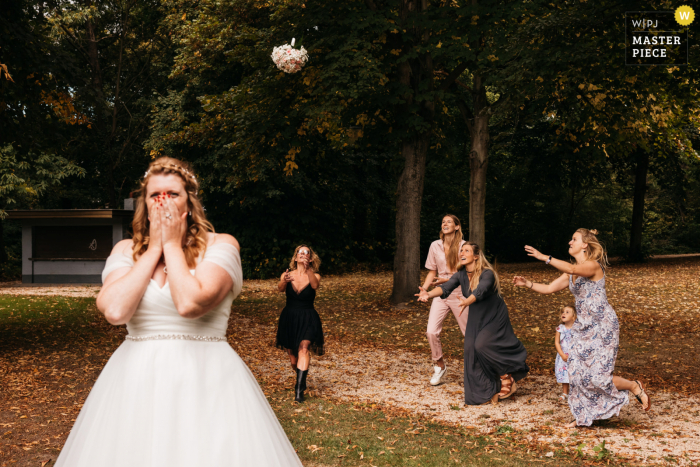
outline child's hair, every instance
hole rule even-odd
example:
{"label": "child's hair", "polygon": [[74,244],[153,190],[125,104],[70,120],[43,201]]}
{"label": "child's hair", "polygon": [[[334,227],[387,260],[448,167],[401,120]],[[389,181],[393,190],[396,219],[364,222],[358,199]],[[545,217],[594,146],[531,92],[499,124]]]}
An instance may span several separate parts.
{"label": "child's hair", "polygon": [[574,320],[576,320],[577,316],[577,314],[575,306],[571,305],[566,305],[562,307],[562,311],[563,311],[568,308],[572,310],[572,312]]}

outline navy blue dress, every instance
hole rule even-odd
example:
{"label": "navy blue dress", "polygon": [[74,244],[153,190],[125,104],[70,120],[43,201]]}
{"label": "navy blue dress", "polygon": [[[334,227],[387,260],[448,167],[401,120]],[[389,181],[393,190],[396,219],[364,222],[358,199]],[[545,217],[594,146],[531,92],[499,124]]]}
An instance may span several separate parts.
{"label": "navy blue dress", "polygon": [[476,289],[471,291],[466,270],[462,268],[440,287],[443,291],[442,299],[447,298],[459,285],[465,298],[474,295],[477,301],[469,306],[469,314],[464,341],[464,393],[466,405],[479,405],[489,401],[493,396],[501,390],[501,375],[509,374],[517,381],[525,377],[529,371],[526,361],[527,351],[515,335],[510,321],[507,307],[501,296],[495,290],[495,274],[489,269],[483,271]]}
{"label": "navy blue dress", "polygon": [[298,354],[299,346],[304,339],[310,341],[310,350],[319,356],[324,354],[324,337],[320,317],[314,307],[314,302],[316,295],[316,290],[312,288],[310,284],[298,293],[294,289],[291,283],[287,283],[285,291],[286,297],[286,305],[279,318],[276,340],[276,346],[281,349],[291,350],[294,355]]}

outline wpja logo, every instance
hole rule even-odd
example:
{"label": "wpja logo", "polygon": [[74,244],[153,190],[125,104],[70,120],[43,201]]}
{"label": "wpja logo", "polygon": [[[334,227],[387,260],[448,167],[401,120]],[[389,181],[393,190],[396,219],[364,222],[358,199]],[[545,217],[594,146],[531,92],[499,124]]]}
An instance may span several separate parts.
{"label": "wpja logo", "polygon": [[673,11],[654,11],[626,12],[625,19],[626,46],[625,57],[627,65],[688,65],[688,26],[694,19],[694,11],[689,6],[682,6]]}

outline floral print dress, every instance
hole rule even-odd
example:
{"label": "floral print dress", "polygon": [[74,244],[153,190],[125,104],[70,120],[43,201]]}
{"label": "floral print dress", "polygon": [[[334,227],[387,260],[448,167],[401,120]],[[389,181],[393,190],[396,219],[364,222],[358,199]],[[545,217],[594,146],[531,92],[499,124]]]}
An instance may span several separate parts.
{"label": "floral print dress", "polygon": [[583,277],[578,277],[575,282],[569,277],[569,288],[575,298],[577,318],[572,328],[572,342],[568,365],[568,371],[570,386],[569,404],[578,426],[591,426],[594,420],[610,418],[619,415],[620,409],[629,403],[628,391],[618,391],[613,383],[613,375],[619,344],[619,323],[616,313],[606,299],[605,276],[598,281]]}
{"label": "floral print dress", "polygon": [[[564,324],[560,324],[557,329],[559,333],[560,345],[563,353],[570,354],[571,350],[572,334],[572,329],[567,329]],[[568,367],[568,363],[563,360],[561,356],[557,353],[555,364],[555,372],[557,383],[569,383],[569,379],[567,367]]]}

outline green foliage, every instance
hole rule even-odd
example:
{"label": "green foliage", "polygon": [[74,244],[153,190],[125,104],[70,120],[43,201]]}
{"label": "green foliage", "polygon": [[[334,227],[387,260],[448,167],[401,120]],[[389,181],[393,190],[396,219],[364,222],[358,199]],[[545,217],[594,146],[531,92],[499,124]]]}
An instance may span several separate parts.
{"label": "green foliage", "polygon": [[10,144],[0,147],[0,219],[4,219],[7,215],[5,209],[23,200],[26,203],[34,201],[52,185],[56,185],[69,176],[75,176],[84,177],[86,171],[62,157],[56,155],[27,153],[21,154]]}
{"label": "green foliage", "polygon": [[604,439],[601,443],[593,447],[594,452],[596,453],[595,456],[596,460],[603,460],[608,459],[612,457],[612,452],[606,448],[605,444],[606,442]]}
{"label": "green foliage", "polygon": [[497,428],[496,433],[499,434],[511,433],[515,432],[515,430],[512,426],[508,425],[502,425]]}

